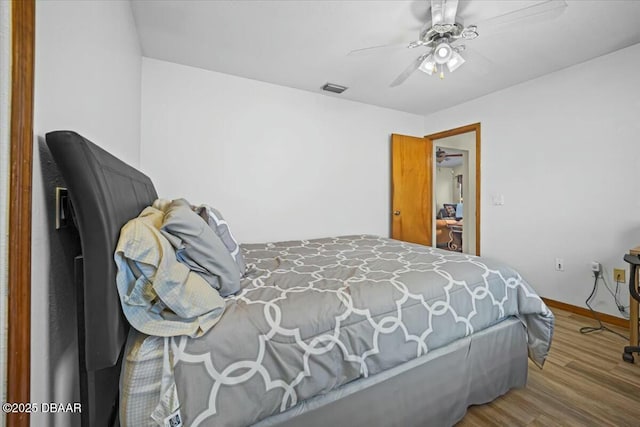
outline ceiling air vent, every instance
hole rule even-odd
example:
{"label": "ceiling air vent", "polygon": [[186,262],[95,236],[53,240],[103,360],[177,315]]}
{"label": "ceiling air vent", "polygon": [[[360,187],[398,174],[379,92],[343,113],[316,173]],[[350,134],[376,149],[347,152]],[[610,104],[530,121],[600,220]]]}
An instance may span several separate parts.
{"label": "ceiling air vent", "polygon": [[330,83],[326,83],[322,88],[323,90],[336,93],[339,94],[343,92],[348,88],[346,87],[335,84]]}

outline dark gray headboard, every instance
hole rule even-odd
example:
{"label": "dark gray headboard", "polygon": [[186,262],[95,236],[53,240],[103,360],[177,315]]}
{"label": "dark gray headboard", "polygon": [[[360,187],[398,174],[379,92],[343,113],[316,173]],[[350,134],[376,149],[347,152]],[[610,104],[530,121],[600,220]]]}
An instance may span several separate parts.
{"label": "dark gray headboard", "polygon": [[[150,205],[157,197],[156,190],[148,177],[73,131],[57,131],[46,134],[46,142],[66,183],[75,213],[81,241],[83,261],[83,279],[77,288],[78,304],[79,349],[81,372],[81,393],[88,394],[89,401],[107,399],[103,394],[112,392],[99,389],[100,383],[113,382],[111,377],[108,381],[95,372],[119,371],[119,360],[126,338],[129,325],[122,313],[116,285],[116,267],[113,256],[121,228],[128,220],[137,216],[143,208]],[[83,369],[90,384],[82,384]],[[83,406],[83,425],[86,410]],[[106,414],[97,414],[98,419]],[[92,404],[94,410],[99,403]]]}

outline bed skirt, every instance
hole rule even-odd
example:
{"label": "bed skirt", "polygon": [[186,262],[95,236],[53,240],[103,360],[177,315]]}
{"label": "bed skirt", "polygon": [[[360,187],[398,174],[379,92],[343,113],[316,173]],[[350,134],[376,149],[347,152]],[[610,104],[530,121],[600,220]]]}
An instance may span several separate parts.
{"label": "bed skirt", "polygon": [[490,402],[513,388],[520,388],[526,385],[528,366],[526,333],[522,322],[514,318],[510,318],[485,330],[428,353],[424,356],[376,375],[349,383],[329,393],[308,400],[285,412],[270,417],[254,425],[254,427],[294,427],[298,426],[319,427],[346,425],[352,427],[363,426],[420,426],[431,425],[444,426],[453,425],[463,418],[469,406]]}

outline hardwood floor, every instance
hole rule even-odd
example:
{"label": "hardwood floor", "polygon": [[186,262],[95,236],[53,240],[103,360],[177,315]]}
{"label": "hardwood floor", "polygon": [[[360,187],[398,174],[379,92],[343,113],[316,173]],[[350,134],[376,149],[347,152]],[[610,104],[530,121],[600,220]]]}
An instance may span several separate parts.
{"label": "hardwood floor", "polygon": [[[629,342],[614,334],[602,330],[584,335],[579,332],[581,326],[597,326],[596,320],[553,308],[556,319],[556,326],[550,353],[543,369],[539,369],[530,360],[528,383],[525,389],[513,390],[491,403],[470,408],[458,427],[481,426],[640,426],[640,357],[635,354],[635,364],[625,363],[621,357],[623,347]],[[606,325],[612,329],[628,336],[628,330],[616,326]]]}

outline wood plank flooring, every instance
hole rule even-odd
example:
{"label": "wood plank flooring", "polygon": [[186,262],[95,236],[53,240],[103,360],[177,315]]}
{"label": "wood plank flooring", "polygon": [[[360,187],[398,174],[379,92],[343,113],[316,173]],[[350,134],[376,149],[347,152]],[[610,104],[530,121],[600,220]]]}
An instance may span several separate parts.
{"label": "wood plank flooring", "polygon": [[[578,331],[583,326],[598,326],[595,320],[555,308],[551,309],[556,317],[556,326],[550,353],[542,371],[529,360],[529,374],[526,388],[512,391],[488,404],[471,407],[457,427],[487,426],[640,426],[640,356],[635,355],[635,364],[626,363],[621,359],[622,349],[629,341],[609,332],[599,331],[584,335]],[[606,325],[612,329],[628,336],[628,330],[616,326]]]}

